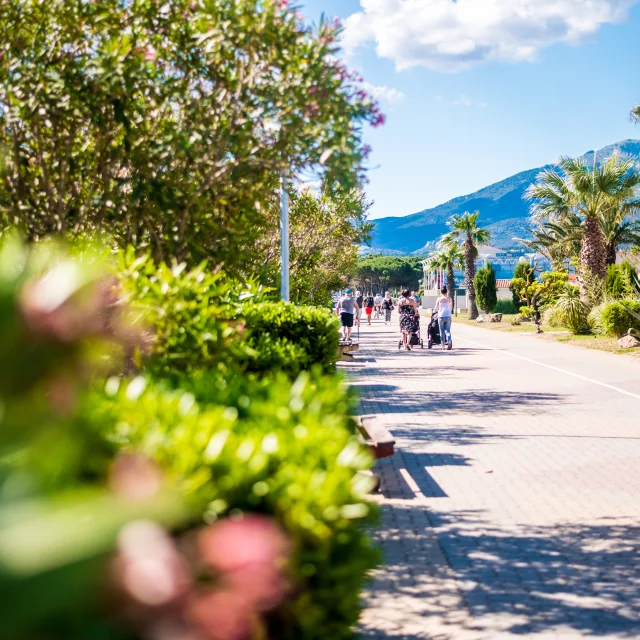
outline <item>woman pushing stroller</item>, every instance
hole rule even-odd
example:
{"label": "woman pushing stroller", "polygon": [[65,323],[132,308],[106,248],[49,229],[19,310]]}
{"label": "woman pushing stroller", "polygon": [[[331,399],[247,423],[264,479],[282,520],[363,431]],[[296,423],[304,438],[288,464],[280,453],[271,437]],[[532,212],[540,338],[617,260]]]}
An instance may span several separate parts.
{"label": "woman pushing stroller", "polygon": [[437,301],[433,311],[437,316],[438,324],[440,335],[442,350],[450,350],[452,345],[451,329],[453,302],[449,296],[447,287],[443,286],[441,290],[441,296]]}

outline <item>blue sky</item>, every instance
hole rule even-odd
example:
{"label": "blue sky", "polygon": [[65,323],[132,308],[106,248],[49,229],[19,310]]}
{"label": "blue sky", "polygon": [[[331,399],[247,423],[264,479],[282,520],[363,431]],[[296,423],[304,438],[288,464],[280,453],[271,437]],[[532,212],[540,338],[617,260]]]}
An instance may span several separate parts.
{"label": "blue sky", "polygon": [[474,191],[523,170],[542,165],[564,155],[576,155],[628,138],[640,138],[640,126],[629,122],[629,109],[640,101],[640,1],[634,0],[473,0],[333,0],[306,0],[301,9],[308,18],[316,21],[322,13],[346,19],[345,43],[349,65],[360,70],[368,83],[378,88],[388,123],[382,128],[367,131],[367,141],[373,148],[367,193],[375,202],[372,218],[407,215]]}

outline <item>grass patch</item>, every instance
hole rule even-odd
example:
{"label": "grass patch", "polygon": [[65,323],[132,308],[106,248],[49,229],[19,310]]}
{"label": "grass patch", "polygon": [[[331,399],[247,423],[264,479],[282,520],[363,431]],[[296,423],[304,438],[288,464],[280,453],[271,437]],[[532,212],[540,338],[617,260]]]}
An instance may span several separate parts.
{"label": "grass patch", "polygon": [[523,322],[519,325],[515,326],[511,324],[512,319],[516,317],[515,314],[504,314],[501,323],[493,323],[489,322],[483,323],[478,323],[474,320],[469,320],[466,315],[458,315],[458,317],[454,317],[453,322],[463,324],[470,326],[475,326],[492,330],[519,333],[535,333],[536,329],[535,325],[531,322]]}
{"label": "grass patch", "polygon": [[[589,334],[585,335],[573,335],[569,331],[542,325],[543,333],[540,337],[546,340],[617,354],[626,354],[640,359],[640,348],[632,349],[622,349],[618,346],[616,338]],[[485,329],[510,333],[516,333],[535,334],[536,328],[532,322],[524,322],[520,325],[515,326],[510,323],[516,315],[503,315],[502,323],[479,323],[467,319],[466,315],[459,315],[453,322]]]}

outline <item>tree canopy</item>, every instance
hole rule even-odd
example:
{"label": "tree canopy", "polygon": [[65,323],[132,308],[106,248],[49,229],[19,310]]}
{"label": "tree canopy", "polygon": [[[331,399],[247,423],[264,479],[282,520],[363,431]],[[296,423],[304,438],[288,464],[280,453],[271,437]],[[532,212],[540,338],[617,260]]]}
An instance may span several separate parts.
{"label": "tree canopy", "polygon": [[[325,185],[320,191],[305,189],[290,189],[290,284],[292,301],[308,304],[325,305],[331,304],[331,293],[342,287],[344,275],[357,268],[359,247],[369,239],[371,227],[366,218],[370,204],[359,189],[345,190]],[[266,232],[256,242],[254,271],[261,274],[263,283],[274,288],[279,287],[280,269],[280,212],[278,199],[274,197],[268,210]]]}
{"label": "tree canopy", "polygon": [[355,270],[352,274],[350,280],[358,286],[378,292],[382,292],[388,289],[395,289],[408,288],[412,290],[418,290],[424,274],[423,267],[423,258],[417,257],[400,257],[377,255],[370,255],[360,259]]}
{"label": "tree canopy", "polygon": [[542,232],[537,240],[557,262],[557,251],[554,257],[554,239],[558,240],[562,248],[569,249],[576,246],[576,234],[580,244],[579,262],[584,272],[589,272],[599,279],[606,277],[606,265],[614,263],[618,244],[636,240],[639,228],[632,219],[637,213],[640,203],[636,198],[640,184],[640,170],[633,159],[621,157],[617,152],[603,163],[590,165],[580,158],[562,158],[559,171],[553,168],[543,171],[525,193],[525,197],[532,201],[531,211],[534,221]]}
{"label": "tree canopy", "polygon": [[0,143],[7,155],[0,185],[0,215],[5,223],[19,224],[32,240],[56,232],[108,230],[119,244],[150,245],[157,259],[212,259],[230,266],[243,263],[263,223],[262,213],[274,175],[283,170],[311,170],[348,189],[359,184],[368,150],[362,143],[362,124],[384,122],[375,102],[363,91],[361,81],[336,60],[339,25],[322,21],[317,28],[307,27],[288,3],[269,0],[137,0],[133,2],[67,0],[6,0],[0,13]]}

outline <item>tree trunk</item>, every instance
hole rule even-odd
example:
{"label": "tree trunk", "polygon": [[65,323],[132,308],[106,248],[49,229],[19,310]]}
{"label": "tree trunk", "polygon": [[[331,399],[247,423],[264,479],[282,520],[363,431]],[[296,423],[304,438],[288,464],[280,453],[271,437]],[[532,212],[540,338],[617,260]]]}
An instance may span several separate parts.
{"label": "tree trunk", "polygon": [[476,302],[476,296],[474,284],[475,270],[475,261],[476,251],[471,237],[467,237],[465,244],[465,286],[467,291],[468,305],[468,319],[475,320],[479,314]]}
{"label": "tree trunk", "polygon": [[455,287],[454,266],[450,261],[447,266],[447,285],[449,290],[449,294],[451,298],[453,303],[452,308],[455,309],[455,302],[456,304],[455,295]]}
{"label": "tree trunk", "polygon": [[581,266],[595,277],[601,279],[605,279],[607,270],[606,244],[599,220],[594,216],[586,216],[580,258]]}
{"label": "tree trunk", "polygon": [[607,266],[615,264],[617,259],[617,247],[613,244],[606,244],[606,262]]}

